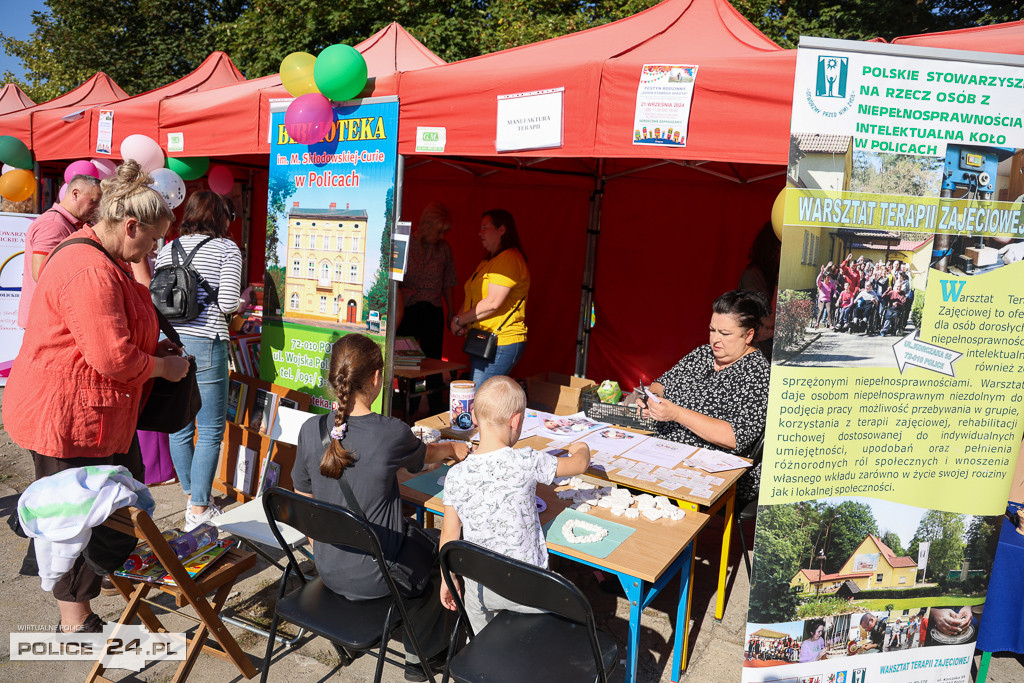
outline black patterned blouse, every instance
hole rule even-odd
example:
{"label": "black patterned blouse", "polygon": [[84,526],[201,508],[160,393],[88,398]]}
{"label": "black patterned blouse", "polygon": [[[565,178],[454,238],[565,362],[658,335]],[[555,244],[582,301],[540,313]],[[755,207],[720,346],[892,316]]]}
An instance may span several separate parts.
{"label": "black patterned blouse", "polygon": [[[760,350],[749,353],[717,373],[713,367],[714,358],[710,345],[699,346],[656,380],[663,385],[665,398],[677,405],[711,417],[726,421],[732,426],[737,447],[726,452],[743,456],[764,433],[769,389],[770,367]],[[719,450],[725,449],[706,441],[676,422],[660,422],[656,424],[657,436],[672,441]]]}

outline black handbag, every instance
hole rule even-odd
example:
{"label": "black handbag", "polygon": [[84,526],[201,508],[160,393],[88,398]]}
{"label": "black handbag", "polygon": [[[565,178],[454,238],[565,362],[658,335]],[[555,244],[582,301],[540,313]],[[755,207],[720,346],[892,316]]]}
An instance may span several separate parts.
{"label": "black handbag", "polygon": [[[479,328],[469,328],[467,332],[463,347],[463,352],[490,361],[494,359],[497,347],[498,335],[493,332],[489,332]],[[509,313],[499,326],[496,332],[500,332],[525,299],[518,300],[516,305]]]}
{"label": "black handbag", "polygon": [[[427,589],[433,568],[439,561],[438,539],[420,525],[416,520],[406,518],[402,542],[395,560],[385,559],[388,571],[403,597],[415,597],[420,595]],[[368,521],[350,485],[346,480],[344,469],[338,481],[343,494],[347,501],[350,509],[364,520]],[[330,446],[330,436],[328,424],[330,413],[319,417],[319,426],[322,443],[325,451]]]}
{"label": "black handbag", "polygon": [[[137,429],[167,433],[174,433],[191,424],[200,409],[202,404],[197,381],[197,367],[194,358],[189,357],[189,369],[185,377],[176,383],[160,377],[154,379],[152,389],[146,402],[140,409],[137,425]],[[76,238],[64,242],[51,252],[50,259],[60,249],[73,244],[87,244],[97,249],[113,263],[119,272],[124,273],[121,267],[100,244],[89,238]],[[181,339],[168,320],[159,311],[154,308],[161,330],[169,340],[181,347]]]}

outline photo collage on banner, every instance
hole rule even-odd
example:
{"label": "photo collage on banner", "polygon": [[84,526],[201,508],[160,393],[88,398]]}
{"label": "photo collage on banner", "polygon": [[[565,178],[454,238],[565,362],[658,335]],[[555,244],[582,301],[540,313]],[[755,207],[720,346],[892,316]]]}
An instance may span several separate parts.
{"label": "photo collage on banner", "polygon": [[385,349],[389,306],[390,238],[394,218],[397,157],[398,101],[392,97],[335,105],[335,124],[322,142],[310,145],[297,143],[289,137],[284,125],[284,111],[273,112],[269,177],[264,317],[260,356],[260,378],[311,394],[311,410],[327,413],[333,400],[327,382],[331,345],[342,335],[353,332],[366,333]]}
{"label": "photo collage on banner", "polygon": [[760,489],[742,680],[814,683],[906,681],[968,682],[993,559],[1024,427],[1024,58],[804,37],[798,50],[770,395]]}
{"label": "photo collage on banner", "polygon": [[37,216],[33,214],[0,213],[0,386],[4,386],[22,342],[24,331],[17,323],[23,278],[25,256],[24,251],[27,229]]}

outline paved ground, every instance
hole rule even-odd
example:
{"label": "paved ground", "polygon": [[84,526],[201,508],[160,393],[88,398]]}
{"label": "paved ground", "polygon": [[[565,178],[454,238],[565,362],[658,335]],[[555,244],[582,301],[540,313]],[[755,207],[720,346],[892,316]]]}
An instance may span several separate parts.
{"label": "paved ground", "polygon": [[782,364],[789,366],[812,367],[870,367],[897,368],[893,345],[915,329],[909,325],[899,336],[868,336],[862,333],[837,332],[833,330],[824,328],[816,330],[812,328],[807,329],[808,344],[799,352]]}
{"label": "paved ground", "polygon": [[[730,683],[739,681],[748,587],[746,572],[736,543],[731,559],[727,608],[722,623],[713,618],[721,518],[713,519],[696,550],[695,589],[690,639],[692,656],[690,666],[680,680],[690,683]],[[0,633],[9,633],[24,625],[54,625],[59,617],[52,597],[40,590],[38,577],[18,575],[28,542],[16,536],[4,525],[0,527]],[[372,681],[374,660],[366,656],[341,669],[331,649],[322,639],[306,637],[292,651],[278,647],[268,679],[293,683],[321,681],[331,678],[349,683]],[[678,583],[674,583],[644,612],[638,682],[650,683],[670,681],[671,642]],[[601,591],[594,573],[570,562],[563,561],[555,567],[581,587],[593,604],[601,628],[614,636],[623,650],[628,620],[627,601]],[[277,570],[262,560],[231,596],[224,613],[266,623],[268,609],[276,595]],[[8,639],[0,637],[0,680],[33,683],[84,679],[90,666],[83,662],[11,662]],[[0,431],[0,513],[5,519],[14,508],[18,495],[33,479],[28,454],[12,443],[5,432]],[[182,525],[184,498],[177,486],[154,487],[153,492],[158,504],[155,519],[162,528]],[[243,680],[231,665],[203,655],[189,680],[201,683]],[[114,670],[109,673],[111,680],[159,682],[172,679],[175,662],[154,663],[140,672]],[[994,658],[988,681],[999,683],[1024,681],[1024,667],[1018,658]],[[253,662],[260,666],[267,640],[237,628],[229,627]],[[123,607],[120,597],[102,597],[94,602],[94,610],[106,620],[116,619]],[[194,625],[181,617],[172,616],[164,621],[171,630],[190,630]],[[384,681],[404,681],[400,670],[386,666]],[[612,680],[616,683],[623,681],[621,666]]]}

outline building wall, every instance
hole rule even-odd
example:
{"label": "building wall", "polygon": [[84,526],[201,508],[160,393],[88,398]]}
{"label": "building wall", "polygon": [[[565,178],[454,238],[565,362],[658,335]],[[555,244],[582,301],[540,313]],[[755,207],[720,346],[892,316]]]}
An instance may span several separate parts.
{"label": "building wall", "polygon": [[[849,573],[854,571],[854,559],[856,555],[878,553],[879,557],[877,567],[863,585],[858,581],[860,587],[870,589],[893,588],[913,588],[916,582],[916,566],[905,568],[893,568],[888,562],[873,541],[869,538],[865,538],[840,570],[840,573]],[[905,581],[900,583],[901,578]]]}
{"label": "building wall", "polygon": [[362,323],[363,303],[363,284],[366,243],[366,219],[321,219],[293,218],[289,220],[287,237],[288,245],[285,267],[285,294],[283,305],[285,315],[322,320]]}
{"label": "building wall", "polygon": [[831,191],[843,191],[847,189],[849,176],[852,169],[852,154],[828,154],[815,152],[806,154],[799,162],[799,178],[808,189],[819,189]]}

